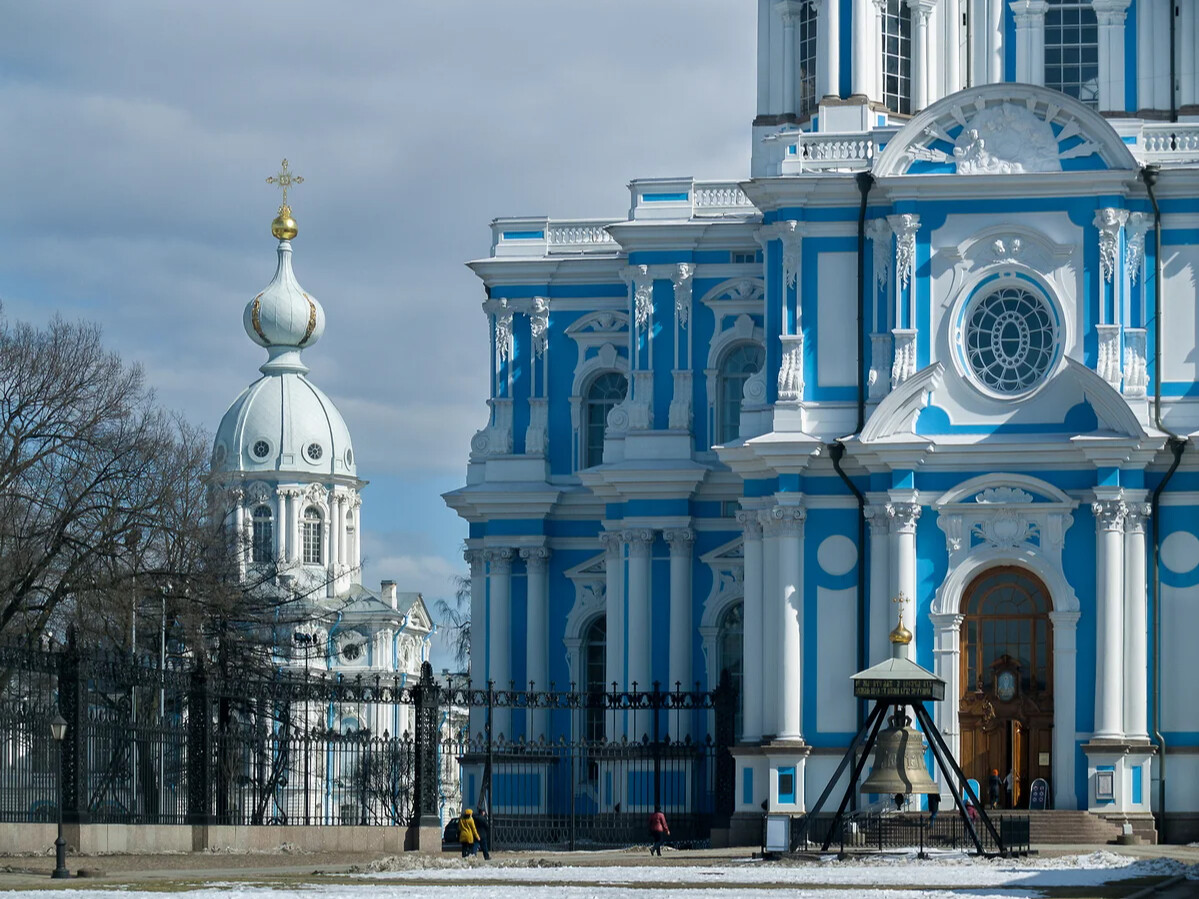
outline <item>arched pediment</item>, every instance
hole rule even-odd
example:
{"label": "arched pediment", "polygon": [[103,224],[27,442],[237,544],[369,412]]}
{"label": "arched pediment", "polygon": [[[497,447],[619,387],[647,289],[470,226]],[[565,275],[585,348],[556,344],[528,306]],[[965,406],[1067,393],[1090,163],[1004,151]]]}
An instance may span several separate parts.
{"label": "arched pediment", "polygon": [[971,479],[946,492],[933,504],[938,508],[960,503],[973,502],[988,506],[997,505],[1022,505],[1036,503],[1056,503],[1072,509],[1078,504],[1057,487],[1033,476],[1011,473],[989,473]]}
{"label": "arched pediment", "polygon": [[1132,409],[1120,394],[1097,373],[1077,360],[1068,357],[1064,368],[1059,376],[1073,380],[1095,412],[1100,429],[1139,439],[1146,438],[1146,434]]}
{"label": "arched pediment", "polygon": [[1116,131],[1095,111],[1063,93],[1036,85],[1002,83],[970,88],[940,100],[918,114],[892,138],[877,160],[874,171],[877,178],[905,174],[991,174],[1049,173],[1075,170],[1116,169],[1136,170],[1138,164]]}
{"label": "arched pediment", "polygon": [[897,436],[914,434],[916,418],[928,403],[928,394],[941,386],[944,370],[943,363],[937,362],[917,372],[889,393],[877,406],[863,430],[860,439],[863,444],[869,444]]}

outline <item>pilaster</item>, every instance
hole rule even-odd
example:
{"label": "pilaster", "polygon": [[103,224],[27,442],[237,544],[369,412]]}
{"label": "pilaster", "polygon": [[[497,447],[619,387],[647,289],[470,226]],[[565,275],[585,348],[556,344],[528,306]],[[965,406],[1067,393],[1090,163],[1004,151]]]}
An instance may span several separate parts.
{"label": "pilaster", "polygon": [[891,540],[892,598],[902,595],[909,601],[900,604],[903,624],[913,635],[913,640],[902,649],[905,657],[914,662],[916,658],[916,647],[919,636],[916,624],[916,527],[922,511],[915,491],[890,491],[892,501],[887,507],[890,523]]}
{"label": "pilaster", "polygon": [[742,511],[737,513],[737,519],[743,530],[743,628],[744,632],[743,659],[742,711],[743,715],[742,740],[749,743],[762,737],[763,651],[763,558],[762,527],[756,511]]}
{"label": "pilaster", "polygon": [[[665,531],[663,535],[669,547],[670,559],[670,626],[667,686],[673,690],[678,683],[685,689],[694,680],[692,659],[693,621],[691,597],[692,567],[695,532],[689,528],[678,528]],[[689,719],[684,718],[680,723],[684,728]],[[678,733],[680,739],[687,733]]]}
{"label": "pilaster", "polygon": [[[547,575],[550,550],[544,546],[522,548],[519,555],[526,565],[527,579],[526,623],[526,679],[531,682],[531,689],[548,690],[548,580]],[[528,712],[527,738],[534,739],[547,734],[548,713],[543,709],[535,709]]]}
{"label": "pilaster", "polygon": [[635,528],[624,531],[622,538],[628,545],[627,649],[628,665],[628,689],[647,691],[652,689],[651,657],[652,637],[651,571],[651,550],[655,535],[653,530],[645,528]]}
{"label": "pilaster", "polygon": [[1092,505],[1096,528],[1096,587],[1097,671],[1094,739],[1120,739],[1123,735],[1122,715],[1123,701],[1123,634],[1122,598],[1124,587],[1123,556],[1125,505],[1121,498],[1099,498]]}
{"label": "pilaster", "polygon": [[1104,112],[1125,114],[1125,19],[1130,0],[1092,0],[1098,23],[1099,81],[1099,109]]}

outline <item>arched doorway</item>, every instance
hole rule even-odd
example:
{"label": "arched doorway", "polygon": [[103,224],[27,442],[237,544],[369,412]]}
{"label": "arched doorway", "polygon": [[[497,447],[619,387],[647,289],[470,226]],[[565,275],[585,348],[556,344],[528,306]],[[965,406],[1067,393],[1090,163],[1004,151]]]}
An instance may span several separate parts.
{"label": "arched doorway", "polygon": [[961,759],[964,772],[980,784],[986,802],[990,771],[998,769],[1001,779],[1011,774],[1010,791],[1001,800],[1005,807],[1027,807],[1030,784],[1037,778],[1050,779],[1053,714],[1053,656],[1050,594],[1039,578],[1015,566],[989,569],[973,580],[963,594],[961,637],[961,690],[959,716],[961,731]]}

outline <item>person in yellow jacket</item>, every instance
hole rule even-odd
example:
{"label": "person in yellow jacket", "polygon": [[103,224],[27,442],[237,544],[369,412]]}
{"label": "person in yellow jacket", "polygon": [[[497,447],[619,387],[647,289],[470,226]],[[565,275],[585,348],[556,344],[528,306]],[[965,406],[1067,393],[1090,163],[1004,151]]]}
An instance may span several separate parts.
{"label": "person in yellow jacket", "polygon": [[459,838],[462,857],[472,856],[476,854],[479,840],[479,833],[473,818],[473,813],[472,809],[465,809],[462,814],[459,821]]}

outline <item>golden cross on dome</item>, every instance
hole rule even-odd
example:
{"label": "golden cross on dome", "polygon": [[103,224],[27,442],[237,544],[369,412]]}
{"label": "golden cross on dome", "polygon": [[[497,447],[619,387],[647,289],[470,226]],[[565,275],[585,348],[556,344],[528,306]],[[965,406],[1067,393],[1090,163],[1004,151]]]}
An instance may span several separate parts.
{"label": "golden cross on dome", "polygon": [[278,185],[282,191],[282,203],[280,211],[288,208],[287,197],[289,188],[303,183],[305,179],[301,176],[295,174],[290,171],[288,160],[284,158],[281,164],[281,169],[276,175],[265,178],[267,184]]}
{"label": "golden cross on dome", "polygon": [[904,605],[905,604],[910,601],[903,592],[901,592],[891,600],[898,605],[898,621],[902,626],[902,621]]}

